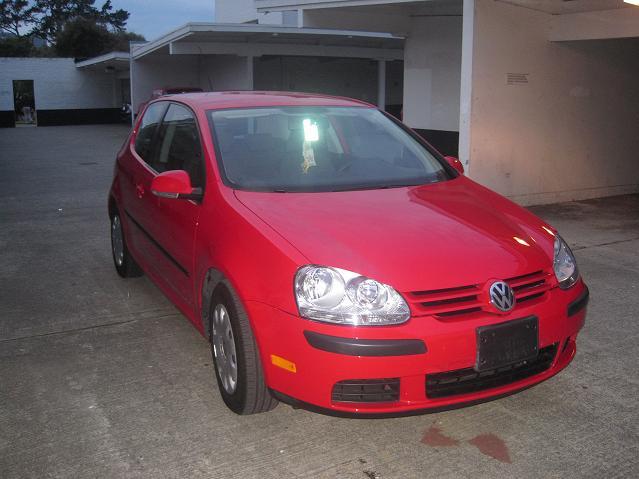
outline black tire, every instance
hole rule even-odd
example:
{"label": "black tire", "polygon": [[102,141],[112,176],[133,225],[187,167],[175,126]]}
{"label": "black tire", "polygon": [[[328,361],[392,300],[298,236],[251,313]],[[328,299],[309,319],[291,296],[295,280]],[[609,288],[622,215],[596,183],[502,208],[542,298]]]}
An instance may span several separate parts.
{"label": "black tire", "polygon": [[[111,247],[114,265],[119,276],[125,278],[142,276],[143,272],[130,253],[127,246],[126,241],[122,227],[122,222],[118,211],[116,210],[111,217],[110,231],[111,231]],[[121,240],[121,254],[116,253],[116,237],[119,233]]]}
{"label": "black tire", "polygon": [[[225,285],[220,285],[213,294],[209,319],[209,332],[211,340],[211,350],[218,387],[223,400],[229,409],[239,415],[247,415],[265,412],[273,409],[277,406],[278,402],[270,393],[266,385],[260,358],[253,333],[246,313],[238,297]],[[237,369],[237,378],[234,391],[227,391],[222,381],[214,349],[214,313],[218,305],[222,305],[228,313],[233,334],[233,341],[235,348],[235,354]]]}

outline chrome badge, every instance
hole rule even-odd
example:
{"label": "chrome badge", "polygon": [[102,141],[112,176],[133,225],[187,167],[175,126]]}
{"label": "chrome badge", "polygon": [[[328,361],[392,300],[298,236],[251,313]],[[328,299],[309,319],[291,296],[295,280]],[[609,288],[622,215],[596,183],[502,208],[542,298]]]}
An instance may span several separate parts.
{"label": "chrome badge", "polygon": [[512,310],[515,305],[515,297],[512,288],[506,283],[502,281],[498,281],[491,284],[489,291],[490,301],[498,310],[505,312]]}

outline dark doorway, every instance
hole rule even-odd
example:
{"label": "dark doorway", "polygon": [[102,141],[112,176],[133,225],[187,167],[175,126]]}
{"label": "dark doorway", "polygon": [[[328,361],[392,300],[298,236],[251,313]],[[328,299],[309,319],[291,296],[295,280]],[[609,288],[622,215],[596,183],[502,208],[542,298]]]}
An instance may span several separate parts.
{"label": "dark doorway", "polygon": [[34,80],[13,80],[14,108],[15,112],[16,126],[29,125],[37,125],[37,120],[35,107],[34,84]]}
{"label": "dark doorway", "polygon": [[265,55],[254,59],[254,88],[258,90],[279,91],[292,91],[343,96],[375,103],[377,96],[377,61],[367,59],[326,57],[278,56]]}
{"label": "dark doorway", "polygon": [[401,120],[403,111],[403,88],[404,66],[404,60],[393,60],[386,62],[386,111]]}
{"label": "dark doorway", "polygon": [[131,87],[130,78],[125,79],[120,79],[121,100],[122,104],[126,104],[131,105]]}

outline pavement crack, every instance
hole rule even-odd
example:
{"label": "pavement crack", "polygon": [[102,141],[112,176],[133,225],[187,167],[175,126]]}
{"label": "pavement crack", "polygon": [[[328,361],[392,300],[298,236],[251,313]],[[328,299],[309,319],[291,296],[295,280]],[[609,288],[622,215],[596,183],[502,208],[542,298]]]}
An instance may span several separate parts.
{"label": "pavement crack", "polygon": [[159,319],[175,315],[177,313],[167,313],[162,315],[134,318],[127,320],[106,323],[83,327],[81,328],[75,328],[64,330],[18,337],[5,339],[0,339],[0,343],[4,343],[52,336],[59,335],[72,334],[90,330],[122,325],[140,321],[143,321],[151,319]]}
{"label": "pavement crack", "polygon": [[626,239],[602,243],[572,248],[573,251],[578,251],[586,249],[604,246],[612,245],[629,242],[635,241],[639,240],[639,237],[635,237],[633,238]]}

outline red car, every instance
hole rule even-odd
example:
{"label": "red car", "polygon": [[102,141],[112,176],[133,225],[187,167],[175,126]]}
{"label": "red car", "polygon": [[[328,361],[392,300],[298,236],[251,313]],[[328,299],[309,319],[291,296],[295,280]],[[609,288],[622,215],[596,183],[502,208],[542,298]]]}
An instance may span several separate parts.
{"label": "red car", "polygon": [[459,160],[443,156],[403,124],[369,104],[343,98],[292,93],[229,92],[178,95],[160,98],[147,106],[118,155],[108,204],[115,268],[124,277],[146,273],[211,343],[219,390],[226,405],[237,414],[249,414],[273,409],[279,400],[329,414],[371,416],[412,414],[472,404],[514,393],[549,378],[567,366],[575,355],[577,334],[584,324],[588,294],[570,249],[551,226],[524,209],[465,177]]}

